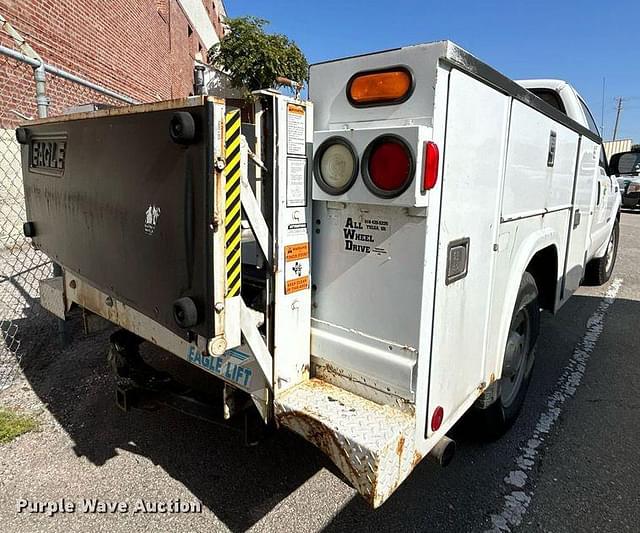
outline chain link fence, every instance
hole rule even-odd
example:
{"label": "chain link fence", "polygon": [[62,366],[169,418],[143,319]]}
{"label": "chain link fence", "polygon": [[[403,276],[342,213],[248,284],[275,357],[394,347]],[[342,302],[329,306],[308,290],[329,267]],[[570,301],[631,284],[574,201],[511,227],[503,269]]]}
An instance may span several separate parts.
{"label": "chain link fence", "polygon": [[[39,281],[52,276],[53,266],[48,257],[33,248],[30,241],[23,236],[22,225],[26,218],[22,180],[20,148],[15,138],[15,127],[37,116],[35,76],[33,66],[0,53],[0,149],[0,332],[2,336],[0,344],[0,391],[10,386],[15,379],[23,353],[21,334],[25,329],[25,321],[29,321],[29,330],[44,334],[49,338],[55,338],[56,332],[41,330],[55,328],[55,321],[45,318],[44,311],[39,305]],[[122,101],[80,84],[49,73],[46,77],[46,94],[49,101],[48,115],[53,116],[71,112],[73,108],[87,104],[123,105]]]}

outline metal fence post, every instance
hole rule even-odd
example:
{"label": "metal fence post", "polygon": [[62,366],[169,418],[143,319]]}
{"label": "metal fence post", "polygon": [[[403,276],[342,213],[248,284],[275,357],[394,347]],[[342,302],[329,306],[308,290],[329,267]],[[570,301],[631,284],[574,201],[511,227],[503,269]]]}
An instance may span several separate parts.
{"label": "metal fence post", "polygon": [[39,118],[47,118],[49,101],[46,95],[46,73],[44,63],[41,59],[40,61],[40,65],[34,68],[35,83],[36,89],[36,100],[38,115]]}

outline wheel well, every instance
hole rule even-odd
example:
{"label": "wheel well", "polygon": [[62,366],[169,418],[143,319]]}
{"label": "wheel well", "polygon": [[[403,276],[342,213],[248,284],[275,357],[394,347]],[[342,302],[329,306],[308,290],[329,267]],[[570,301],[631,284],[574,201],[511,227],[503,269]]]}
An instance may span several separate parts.
{"label": "wheel well", "polygon": [[539,251],[534,255],[526,269],[535,279],[539,294],[539,301],[542,308],[553,312],[555,305],[556,291],[558,279],[558,256],[556,247],[552,245]]}

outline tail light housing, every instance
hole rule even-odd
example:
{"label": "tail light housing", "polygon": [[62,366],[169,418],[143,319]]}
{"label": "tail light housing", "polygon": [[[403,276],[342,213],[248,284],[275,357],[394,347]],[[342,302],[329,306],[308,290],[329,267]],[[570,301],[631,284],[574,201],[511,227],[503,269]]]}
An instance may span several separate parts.
{"label": "tail light housing", "polygon": [[415,172],[415,158],[408,144],[402,137],[390,134],[378,137],[368,145],[363,155],[362,172],[365,184],[372,193],[381,198],[395,198],[404,192],[412,182]]}
{"label": "tail light housing", "polygon": [[346,138],[335,136],[324,141],[317,150],[314,159],[314,174],[318,185],[321,189],[329,194],[335,195],[339,195],[344,193],[350,189],[357,177],[359,170],[359,161],[354,147]]}

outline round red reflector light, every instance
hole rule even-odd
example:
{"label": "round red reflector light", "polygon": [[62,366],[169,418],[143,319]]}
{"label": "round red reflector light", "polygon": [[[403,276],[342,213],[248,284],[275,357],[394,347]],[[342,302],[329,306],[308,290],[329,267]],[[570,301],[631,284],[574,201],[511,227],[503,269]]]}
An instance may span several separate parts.
{"label": "round red reflector light", "polygon": [[444,411],[442,407],[438,405],[434,411],[432,416],[431,423],[431,428],[433,432],[437,431],[441,426],[443,421],[444,415]]}
{"label": "round red reflector light", "polygon": [[397,136],[388,135],[377,138],[370,144],[364,154],[363,169],[363,177],[368,188],[375,194],[383,198],[393,198],[405,191],[411,182],[415,171],[414,159],[411,151],[405,141]]}

